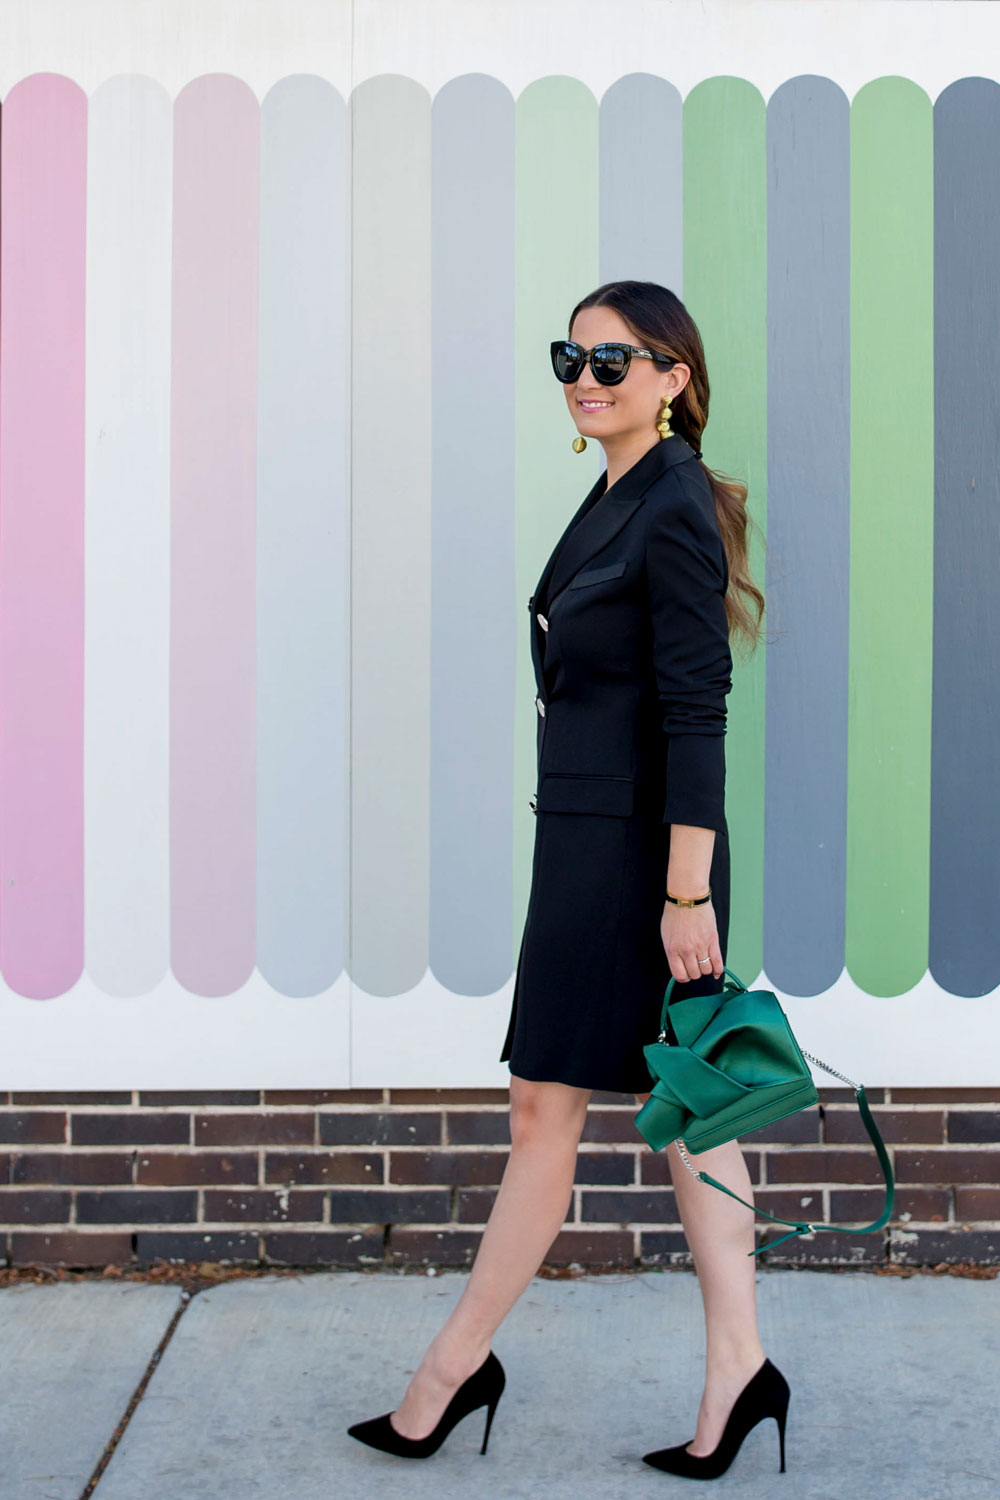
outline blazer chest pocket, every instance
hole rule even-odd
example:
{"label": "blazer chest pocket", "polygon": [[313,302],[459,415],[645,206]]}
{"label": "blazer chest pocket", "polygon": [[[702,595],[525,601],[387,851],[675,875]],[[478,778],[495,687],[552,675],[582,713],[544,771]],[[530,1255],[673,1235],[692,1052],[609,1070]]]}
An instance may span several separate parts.
{"label": "blazer chest pocket", "polygon": [[581,773],[546,772],[542,776],[537,795],[536,808],[537,812],[554,812],[583,813],[627,817],[632,814],[634,799],[634,777]]}
{"label": "blazer chest pocket", "polygon": [[585,570],[576,575],[568,586],[573,589],[584,587],[619,577],[624,573],[628,563],[623,560],[618,562],[608,564],[604,566]]}

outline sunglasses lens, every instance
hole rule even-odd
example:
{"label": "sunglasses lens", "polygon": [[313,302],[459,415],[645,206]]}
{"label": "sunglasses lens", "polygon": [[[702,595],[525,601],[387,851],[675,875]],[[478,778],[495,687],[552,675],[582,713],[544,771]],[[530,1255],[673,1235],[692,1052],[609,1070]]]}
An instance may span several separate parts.
{"label": "sunglasses lens", "polygon": [[583,367],[582,352],[578,345],[571,342],[552,342],[551,349],[552,362],[555,375],[562,383],[571,383],[577,379]]}
{"label": "sunglasses lens", "polygon": [[622,380],[628,368],[629,354],[622,346],[614,344],[598,345],[593,354],[592,366],[595,377],[599,382],[608,385],[617,383]]}

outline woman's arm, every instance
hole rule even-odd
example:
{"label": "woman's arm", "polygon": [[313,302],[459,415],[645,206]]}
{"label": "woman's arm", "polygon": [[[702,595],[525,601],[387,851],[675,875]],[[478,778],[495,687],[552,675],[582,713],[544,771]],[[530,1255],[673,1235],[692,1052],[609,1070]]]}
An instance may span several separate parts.
{"label": "woman's arm", "polygon": [[[673,484],[667,502],[656,505],[646,535],[646,575],[652,627],[653,664],[661,704],[667,787],[662,821],[671,826],[667,888],[673,896],[694,897],[707,893],[716,831],[724,830],[726,697],[731,688],[732,662],[724,600],[727,577],[725,557],[709,491],[689,490],[679,480]],[[665,902],[661,932],[674,977],[680,981],[723,972],[713,903],[687,909]],[[697,963],[707,955],[713,966]]]}

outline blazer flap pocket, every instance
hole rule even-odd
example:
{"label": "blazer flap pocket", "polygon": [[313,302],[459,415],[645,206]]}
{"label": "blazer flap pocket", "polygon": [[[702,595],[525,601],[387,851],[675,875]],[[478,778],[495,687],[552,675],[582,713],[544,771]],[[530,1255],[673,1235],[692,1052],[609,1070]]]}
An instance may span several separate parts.
{"label": "blazer flap pocket", "polygon": [[570,584],[569,588],[576,588],[597,583],[621,576],[625,571],[627,565],[626,560],[583,571],[577,574]]}
{"label": "blazer flap pocket", "polygon": [[537,797],[536,805],[539,812],[561,812],[584,813],[628,817],[633,812],[634,792],[634,778],[610,775],[563,773],[543,773]]}

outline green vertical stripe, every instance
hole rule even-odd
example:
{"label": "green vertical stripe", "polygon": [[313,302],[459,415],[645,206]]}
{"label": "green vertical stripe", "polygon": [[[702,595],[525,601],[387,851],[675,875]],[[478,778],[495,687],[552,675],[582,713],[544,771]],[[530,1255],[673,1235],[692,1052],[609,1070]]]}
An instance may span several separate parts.
{"label": "green vertical stripe", "polygon": [[590,89],[573,78],[555,76],[534,81],[518,97],[516,111],[516,306],[515,310],[516,418],[517,698],[515,720],[514,953],[519,945],[527,903],[535,820],[528,804],[536,779],[536,717],[527,602],[552,547],[601,470],[601,449],[592,442],[581,457],[570,446],[577,431],[567,410],[564,393],[552,374],[548,349],[550,340],[564,336],[572,307],[598,285],[598,104]]}
{"label": "green vertical stripe", "polygon": [[928,944],[930,759],[933,596],[933,132],[931,101],[918,86],[902,78],[885,78],[864,86],[854,98],[851,113],[851,399],[850,696],[848,762],[846,962],[854,983],[871,995],[895,995],[912,987],[926,971]]}
{"label": "green vertical stripe", "polygon": [[[681,296],[703,335],[711,392],[709,420],[702,447],[706,464],[749,485],[748,506],[762,533],[766,525],[766,368],[766,107],[759,90],[743,80],[721,76],[696,85],[684,103],[684,286]],[[727,961],[748,984],[762,968],[762,881],[764,838],[765,658],[762,646],[746,664],[735,649],[727,738],[727,815],[732,855],[732,905]],[[749,565],[759,588],[765,589],[764,552],[760,538],[751,539]]]}

